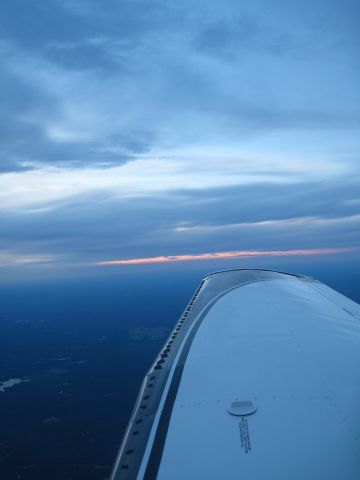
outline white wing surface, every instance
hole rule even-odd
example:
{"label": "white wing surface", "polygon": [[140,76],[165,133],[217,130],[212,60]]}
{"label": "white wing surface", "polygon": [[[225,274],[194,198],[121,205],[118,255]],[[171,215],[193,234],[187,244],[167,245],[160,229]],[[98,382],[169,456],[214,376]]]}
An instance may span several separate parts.
{"label": "white wing surface", "polygon": [[205,480],[263,480],[267,478],[279,480],[358,480],[360,476],[360,305],[311,278],[263,270],[235,270],[211,274],[204,279],[145,378],[112,475],[112,479]]}

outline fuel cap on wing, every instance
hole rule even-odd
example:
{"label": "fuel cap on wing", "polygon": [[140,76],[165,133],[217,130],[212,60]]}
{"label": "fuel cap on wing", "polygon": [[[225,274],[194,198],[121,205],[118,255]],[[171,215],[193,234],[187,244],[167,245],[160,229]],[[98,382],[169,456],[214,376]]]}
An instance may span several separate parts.
{"label": "fuel cap on wing", "polygon": [[245,416],[250,415],[256,412],[257,408],[255,404],[252,401],[248,400],[236,400],[231,403],[229,409],[228,407],[228,411],[231,415],[240,416]]}

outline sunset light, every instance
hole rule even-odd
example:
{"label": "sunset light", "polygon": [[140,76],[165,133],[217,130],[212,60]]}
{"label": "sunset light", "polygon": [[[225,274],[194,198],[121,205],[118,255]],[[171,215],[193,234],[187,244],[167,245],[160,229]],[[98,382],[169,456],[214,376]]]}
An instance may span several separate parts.
{"label": "sunset light", "polygon": [[169,256],[163,256],[143,258],[123,260],[113,260],[100,262],[96,262],[98,266],[131,265],[161,263],[189,261],[210,260],[240,258],[252,257],[273,256],[300,256],[323,255],[328,255],[348,252],[351,249],[339,248],[335,248],[331,249],[311,249],[268,251],[231,251],[196,254],[177,255]]}

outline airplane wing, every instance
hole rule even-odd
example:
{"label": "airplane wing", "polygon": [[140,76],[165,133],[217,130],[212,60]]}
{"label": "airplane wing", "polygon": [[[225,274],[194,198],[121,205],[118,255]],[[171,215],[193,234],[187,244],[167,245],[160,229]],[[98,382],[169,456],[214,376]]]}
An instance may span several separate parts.
{"label": "airplane wing", "polygon": [[111,479],[164,480],[262,480],[266,479],[287,480],[358,480],[360,476],[360,305],[312,278],[263,270],[234,270],[211,274],[203,280],[165,344],[144,380],[112,474]]}

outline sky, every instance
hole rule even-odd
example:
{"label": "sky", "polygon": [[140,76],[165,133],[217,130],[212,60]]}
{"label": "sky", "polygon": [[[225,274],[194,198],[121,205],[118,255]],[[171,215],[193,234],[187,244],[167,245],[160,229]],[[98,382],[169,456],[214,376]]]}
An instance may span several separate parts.
{"label": "sky", "polygon": [[117,268],[138,268],[138,264],[197,262],[228,258],[230,262],[256,256],[342,256],[350,259],[359,257],[360,219],[360,3],[356,0],[305,0],[299,3],[282,0],[169,1],[165,0],[2,0],[0,7],[0,80],[1,92],[0,131],[0,279],[17,278],[99,271],[111,265]]}

